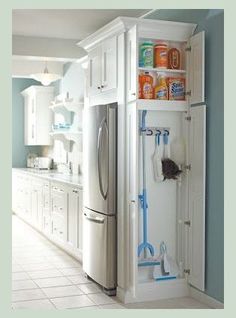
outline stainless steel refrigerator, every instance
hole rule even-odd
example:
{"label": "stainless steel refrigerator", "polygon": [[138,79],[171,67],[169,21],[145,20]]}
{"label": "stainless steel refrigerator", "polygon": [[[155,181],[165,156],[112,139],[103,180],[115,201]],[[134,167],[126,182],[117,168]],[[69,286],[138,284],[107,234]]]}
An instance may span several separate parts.
{"label": "stainless steel refrigerator", "polygon": [[84,172],[84,194],[83,245],[83,268],[86,274],[102,286],[108,294],[114,294],[116,287],[116,215],[117,165],[116,159],[117,137],[117,103],[93,106],[86,109],[86,125],[83,130],[86,135],[85,141]]}

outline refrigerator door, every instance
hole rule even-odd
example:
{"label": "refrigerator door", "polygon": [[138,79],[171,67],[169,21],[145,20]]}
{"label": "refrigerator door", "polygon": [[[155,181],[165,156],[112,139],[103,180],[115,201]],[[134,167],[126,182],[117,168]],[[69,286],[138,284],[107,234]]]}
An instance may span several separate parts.
{"label": "refrigerator door", "polygon": [[83,252],[83,270],[94,280],[101,285],[107,289],[114,289],[116,286],[116,217],[93,212],[93,211],[86,209],[84,211],[84,218],[83,222],[84,226],[83,231],[84,235]]}
{"label": "refrigerator door", "polygon": [[85,129],[86,135],[85,143],[86,142],[84,182],[84,206],[92,210],[102,213],[111,215],[116,213],[116,104],[110,104],[108,105],[97,105],[86,109],[86,125]]}

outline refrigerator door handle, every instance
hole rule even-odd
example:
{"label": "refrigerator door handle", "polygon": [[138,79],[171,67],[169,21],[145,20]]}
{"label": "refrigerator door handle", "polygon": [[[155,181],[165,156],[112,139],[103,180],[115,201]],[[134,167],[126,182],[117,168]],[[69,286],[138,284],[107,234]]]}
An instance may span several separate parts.
{"label": "refrigerator door handle", "polygon": [[101,138],[103,129],[105,129],[106,133],[106,141],[108,145],[108,129],[107,125],[106,118],[104,118],[101,123],[99,127],[97,145],[97,158],[98,170],[99,184],[100,192],[105,201],[107,197],[108,187],[108,185],[106,191],[104,191],[103,186],[101,172],[101,157],[100,159],[101,153]]}
{"label": "refrigerator door handle", "polygon": [[94,217],[88,216],[85,212],[84,215],[86,218],[87,219],[90,221],[97,223],[104,223],[104,219],[105,221],[104,217]]}

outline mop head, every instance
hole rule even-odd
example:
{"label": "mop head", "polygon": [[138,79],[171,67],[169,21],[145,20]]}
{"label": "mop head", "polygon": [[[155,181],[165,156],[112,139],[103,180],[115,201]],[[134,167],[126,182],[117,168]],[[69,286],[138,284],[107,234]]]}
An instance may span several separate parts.
{"label": "mop head", "polygon": [[168,158],[166,158],[162,160],[162,172],[164,177],[164,181],[166,179],[172,179],[176,180],[182,171],[181,171],[175,162]]}

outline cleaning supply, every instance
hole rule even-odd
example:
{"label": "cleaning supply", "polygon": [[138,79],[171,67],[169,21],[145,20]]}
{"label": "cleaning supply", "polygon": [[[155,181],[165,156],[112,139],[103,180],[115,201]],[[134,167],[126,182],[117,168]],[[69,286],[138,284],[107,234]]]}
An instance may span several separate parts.
{"label": "cleaning supply", "polygon": [[155,148],[154,153],[152,157],[153,167],[154,174],[154,178],[156,182],[161,182],[165,179],[164,178],[162,171],[162,160],[160,152],[160,140],[161,132],[162,131],[158,130],[156,135],[155,138]]}
{"label": "cleaning supply", "polygon": [[168,96],[169,100],[185,100],[185,79],[180,77],[177,78],[173,77],[169,77],[168,80]]}
{"label": "cleaning supply", "polygon": [[143,76],[142,74],[140,79],[141,87],[141,95],[143,99],[153,99],[153,77],[148,73],[150,72],[144,72]]}
{"label": "cleaning supply", "polygon": [[168,86],[166,81],[166,77],[163,75],[159,75],[157,78],[157,84],[154,91],[154,98],[160,100],[167,100],[168,98]]}
{"label": "cleaning supply", "polygon": [[167,129],[163,135],[164,146],[164,150],[162,162],[162,170],[164,178],[164,180],[168,179],[172,179],[176,180],[182,171],[180,170],[178,166],[174,161],[170,159],[170,149],[168,141],[169,131],[168,133]]}
{"label": "cleaning supply", "polygon": [[[147,112],[145,109],[142,113],[141,125],[140,129],[142,140],[142,157],[143,165],[142,163],[143,183],[143,188],[142,192],[139,196],[140,203],[143,214],[143,241],[138,247],[138,257],[140,257],[142,252],[144,253],[144,259],[143,259],[139,261],[140,266],[144,266],[144,263],[149,264],[152,259],[148,258],[147,257],[147,252],[148,250],[152,258],[154,255],[154,247],[148,242],[147,235],[148,228],[147,225],[147,221],[148,205],[147,200],[146,179],[146,158],[145,160],[146,152],[146,148],[145,139],[146,129],[145,120]],[[155,261],[153,258],[153,262],[156,263]]]}
{"label": "cleaning supply", "polygon": [[167,68],[168,66],[168,54],[167,56],[168,48],[167,43],[162,41],[158,41],[156,45],[155,44],[154,53],[154,63],[156,68]]}
{"label": "cleaning supply", "polygon": [[169,48],[168,55],[168,68],[171,69],[180,69],[180,51],[176,48],[171,48],[170,50]]}
{"label": "cleaning supply", "polygon": [[153,66],[153,42],[151,41],[147,41],[142,43],[139,48],[139,67],[148,67],[152,68]]}
{"label": "cleaning supply", "polygon": [[158,266],[154,267],[153,274],[153,276],[154,280],[158,281],[175,279],[177,278],[179,274],[179,270],[177,265],[174,259],[167,254],[167,249],[166,244],[162,241],[160,244],[160,254],[158,257],[158,258],[160,262],[160,266]]}

